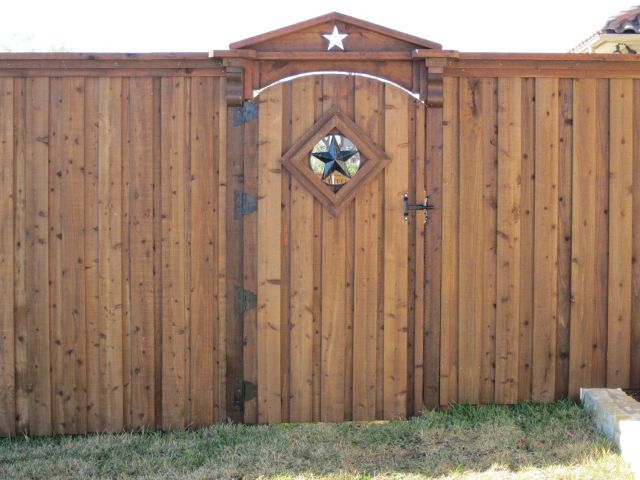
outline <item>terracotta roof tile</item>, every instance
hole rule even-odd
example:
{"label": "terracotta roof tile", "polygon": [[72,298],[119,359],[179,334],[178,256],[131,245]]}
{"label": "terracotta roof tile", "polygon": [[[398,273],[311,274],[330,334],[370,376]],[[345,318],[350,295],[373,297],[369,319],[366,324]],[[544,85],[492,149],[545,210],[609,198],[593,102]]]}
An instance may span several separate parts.
{"label": "terracotta roof tile", "polygon": [[610,18],[598,33],[615,34],[621,34],[626,33],[635,34],[640,33],[640,5],[637,5],[627,10],[622,12],[615,16]]}

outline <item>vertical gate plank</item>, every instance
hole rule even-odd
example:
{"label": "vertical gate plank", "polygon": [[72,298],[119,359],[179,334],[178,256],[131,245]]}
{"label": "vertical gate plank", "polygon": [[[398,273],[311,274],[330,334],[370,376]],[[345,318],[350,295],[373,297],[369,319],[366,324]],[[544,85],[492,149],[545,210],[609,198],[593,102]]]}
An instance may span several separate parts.
{"label": "vertical gate plank", "polygon": [[533,345],[532,397],[533,401],[552,401],[555,397],[557,301],[558,295],[558,119],[558,79],[536,79],[536,106],[535,207],[535,243]]}
{"label": "vertical gate plank", "polygon": [[481,92],[483,123],[482,133],[483,173],[482,236],[477,240],[482,243],[484,262],[483,266],[481,336],[482,335],[479,394],[478,402],[483,403],[493,403],[495,396],[495,355],[496,315],[497,221],[497,205],[498,133],[497,78],[482,79]]}
{"label": "vertical gate plank", "polygon": [[[291,391],[290,422],[308,422],[312,420],[313,407],[312,400],[312,376],[313,302],[313,196],[293,177],[291,183],[291,251],[290,255],[291,269],[291,298],[290,302],[291,316],[290,361],[290,387]],[[314,76],[297,79],[292,85],[292,94],[291,137],[293,143],[314,124]]]}
{"label": "vertical gate plank", "polygon": [[594,333],[595,280],[596,204],[596,112],[596,80],[590,79],[574,80],[574,94],[573,105],[574,109],[573,154],[572,236],[573,240],[571,281],[572,295],[571,315],[570,360],[569,395],[575,398],[580,388],[593,386],[591,382],[593,341]]}
{"label": "vertical gate plank", "polygon": [[14,213],[16,194],[14,190],[14,170],[15,166],[13,149],[14,119],[14,101],[13,78],[7,77],[0,79],[0,276],[3,286],[0,290],[0,436],[7,436],[15,434],[15,372],[14,325],[14,289],[20,288],[14,282]]}
{"label": "vertical gate plank", "polygon": [[129,205],[130,253],[131,257],[130,274],[131,301],[130,306],[131,329],[129,333],[130,337],[130,362],[131,378],[129,407],[131,428],[154,425],[155,420],[154,335],[154,321],[153,244],[153,160],[153,83],[151,78],[131,78],[129,88],[129,147]]}
{"label": "vertical gate plank", "polygon": [[281,421],[281,389],[280,327],[281,236],[281,189],[280,174],[281,142],[280,135],[273,132],[282,132],[282,85],[276,85],[261,94],[259,136],[258,216],[258,222],[260,226],[260,234],[258,238],[258,311],[257,315],[258,327],[258,419],[260,423],[277,423]]}
{"label": "vertical gate plank", "polygon": [[459,283],[458,253],[459,245],[459,192],[460,188],[459,165],[459,79],[446,76],[443,80],[443,130],[442,217],[442,278],[440,383],[440,405],[458,402],[458,365]]}
{"label": "vertical gate plank", "polygon": [[243,192],[243,162],[244,124],[235,125],[233,119],[234,113],[239,107],[227,109],[227,122],[226,139],[227,145],[225,185],[227,190],[226,205],[226,239],[227,243],[226,252],[226,295],[231,304],[227,310],[225,331],[226,335],[226,376],[225,380],[226,392],[227,417],[235,421],[241,421],[243,417],[242,404],[237,402],[235,397],[236,389],[236,382],[243,379],[243,314],[235,304],[236,289],[242,287],[243,277],[243,222],[242,217],[236,218],[235,211],[235,198],[236,192]]}
{"label": "vertical gate plank", "polygon": [[610,145],[611,149],[609,175],[609,272],[608,295],[607,376],[606,386],[610,388],[628,388],[630,379],[631,337],[632,262],[633,152],[633,103],[634,97],[633,80],[612,80],[610,84]]}
{"label": "vertical gate plank", "polygon": [[[291,176],[289,171],[281,168],[281,263],[280,292],[281,298],[280,305],[281,343],[280,347],[281,389],[281,422],[290,422],[290,330],[291,326],[290,319],[290,302],[291,280],[290,262],[291,238],[290,234],[291,226]],[[282,107],[281,154],[290,148],[292,141],[291,137],[292,119],[292,107],[291,103],[292,97],[291,82],[285,82],[282,87]]]}
{"label": "vertical gate plank", "polygon": [[[244,216],[243,225],[243,276],[244,288],[252,292],[257,292],[257,267],[258,215],[256,213]],[[259,127],[259,120],[246,123],[244,127],[244,193],[258,197],[258,139]],[[258,381],[257,348],[257,312],[255,308],[244,312],[243,319],[244,336],[243,341],[244,350],[243,357],[244,379],[256,385]],[[254,424],[258,422],[258,407],[257,398],[244,401],[244,422]]]}
{"label": "vertical gate plank", "polygon": [[122,347],[122,226],[121,218],[122,185],[121,170],[122,166],[121,149],[121,81],[117,78],[101,78],[98,82],[98,146],[99,184],[98,188],[99,220],[99,259],[100,333],[101,412],[101,425],[103,429],[112,431],[123,429],[123,380]]}
{"label": "vertical gate plank", "polygon": [[[321,304],[322,317],[321,326],[321,421],[339,422],[344,420],[345,408],[345,397],[346,295],[346,244],[348,209],[343,209],[336,217],[323,207],[322,214],[322,244],[320,252],[322,265],[321,270],[322,279]],[[341,102],[341,83],[338,75],[323,76],[322,91],[322,106],[323,112],[335,106],[344,111],[345,102]]]}
{"label": "vertical gate plank", "polygon": [[574,82],[570,79],[561,79],[559,83],[558,160],[558,234],[560,239],[558,244],[557,317],[556,342],[556,369],[555,398],[562,398],[567,397],[569,377],[569,334],[571,303],[571,288],[572,242],[571,238],[572,218],[572,183],[573,121],[572,86]]}
{"label": "vertical gate plank", "polygon": [[[353,420],[374,420],[376,416],[376,390],[382,386],[377,385],[377,332],[378,285],[380,272],[378,270],[379,237],[381,228],[381,217],[379,213],[379,179],[374,179],[362,186],[355,200],[355,256],[354,275],[358,282],[354,291],[353,367],[354,371],[353,382]],[[383,86],[377,81],[357,76],[355,83],[356,124],[363,128],[374,141],[379,140],[382,132],[381,123],[381,113],[378,107],[383,91]]]}
{"label": "vertical gate plank", "polygon": [[498,98],[499,145],[498,156],[498,220],[499,230],[497,248],[498,265],[497,274],[496,350],[496,403],[515,403],[518,399],[518,361],[520,290],[520,281],[521,157],[522,81],[518,79],[500,79]]}
{"label": "vertical gate plank", "polygon": [[188,135],[187,112],[187,92],[189,79],[181,78],[162,78],[162,139],[161,156],[163,177],[162,188],[162,244],[163,272],[162,276],[163,304],[163,338],[162,342],[163,370],[162,384],[163,390],[162,422],[164,428],[185,426],[188,416],[187,392],[188,386],[186,382],[188,345],[187,334],[188,325],[186,271],[187,265],[187,235],[185,219],[188,199],[187,182],[188,161],[187,157]]}
{"label": "vertical gate plank", "polygon": [[460,268],[459,287],[459,402],[477,403],[479,399],[480,386],[481,346],[482,341],[481,332],[483,289],[484,255],[482,238],[483,228],[483,150],[482,146],[483,128],[483,92],[480,79],[460,79],[460,197],[460,239],[459,264]]}
{"label": "vertical gate plank", "polygon": [[407,120],[408,116],[408,97],[403,91],[385,84],[385,150],[391,159],[384,172],[385,178],[384,190],[385,194],[384,216],[385,220],[384,245],[385,257],[384,268],[384,419],[404,417],[406,413],[407,381],[407,329],[408,277],[405,265],[408,257],[408,227],[403,223],[402,196],[408,187],[409,161]]}

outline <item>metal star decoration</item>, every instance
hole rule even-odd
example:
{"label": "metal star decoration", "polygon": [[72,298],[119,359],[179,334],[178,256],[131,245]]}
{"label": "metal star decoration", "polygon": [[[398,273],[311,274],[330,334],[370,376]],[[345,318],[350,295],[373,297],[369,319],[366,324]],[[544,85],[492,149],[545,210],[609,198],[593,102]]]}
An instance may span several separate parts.
{"label": "metal star decoration", "polygon": [[336,139],[336,135],[331,135],[331,138],[328,151],[324,152],[313,152],[312,155],[324,163],[324,167],[322,175],[322,181],[326,180],[333,172],[338,172],[350,179],[351,177],[346,165],[346,161],[353,157],[357,152],[357,150],[341,150]]}
{"label": "metal star decoration", "polygon": [[334,26],[333,32],[330,34],[322,34],[329,42],[329,46],[328,44],[327,50],[331,50],[334,46],[344,50],[344,47],[342,41],[344,39],[349,35],[347,34],[340,34],[338,30],[337,26]]}

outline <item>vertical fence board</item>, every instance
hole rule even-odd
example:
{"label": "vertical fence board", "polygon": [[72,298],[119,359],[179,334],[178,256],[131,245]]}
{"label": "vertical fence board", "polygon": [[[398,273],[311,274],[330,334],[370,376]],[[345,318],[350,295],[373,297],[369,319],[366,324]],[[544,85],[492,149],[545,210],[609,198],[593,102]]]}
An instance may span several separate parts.
{"label": "vertical fence board", "polygon": [[633,145],[633,169],[632,174],[636,182],[633,189],[632,210],[632,303],[631,336],[630,375],[630,388],[640,388],[640,189],[637,182],[640,178],[640,80],[633,80],[633,135],[632,139]]}
{"label": "vertical fence board", "polygon": [[154,253],[153,196],[154,192],[153,177],[153,81],[149,78],[131,78],[129,88],[129,123],[128,127],[129,143],[129,230],[129,250],[131,258],[130,273],[131,302],[130,307],[130,371],[130,428],[155,425],[155,416],[154,335],[154,318],[155,314],[154,301],[153,259]]}
{"label": "vertical fence board", "polygon": [[13,304],[14,340],[13,338],[15,365],[15,409],[12,423],[15,419],[14,433],[24,433],[28,431],[29,424],[28,355],[27,345],[28,329],[26,314],[26,249],[27,245],[26,236],[26,99],[26,78],[13,79],[13,139],[14,145],[13,150],[14,214],[13,227],[14,231],[13,240],[14,247],[13,258],[14,267],[13,278],[14,285]]}
{"label": "vertical fence board", "polygon": [[26,127],[25,184],[25,209],[26,237],[25,260],[30,263],[25,265],[27,338],[28,372],[25,384],[29,398],[29,433],[36,435],[43,435],[52,433],[51,414],[51,379],[49,299],[49,215],[48,145],[49,139],[49,78],[29,78],[27,82],[26,115]]}
{"label": "vertical fence board", "polygon": [[536,99],[536,145],[535,168],[536,176],[539,181],[535,182],[535,239],[533,345],[532,399],[536,401],[552,401],[555,397],[556,349],[556,332],[558,285],[558,135],[558,79],[537,79],[535,95]]}
{"label": "vertical fence board", "polygon": [[0,282],[4,285],[0,290],[0,436],[6,436],[15,434],[15,388],[14,303],[14,204],[17,197],[14,187],[14,170],[15,166],[14,157],[14,87],[12,78],[1,78],[0,83]]}
{"label": "vertical fence board", "polygon": [[460,79],[460,156],[459,179],[460,185],[459,202],[459,267],[461,273],[459,277],[459,391],[458,402],[477,403],[479,399],[480,385],[481,349],[482,345],[481,326],[483,310],[483,276],[485,269],[483,229],[483,179],[483,105],[483,91],[479,78]]}
{"label": "vertical fence board", "polygon": [[518,401],[531,401],[532,373],[534,278],[534,202],[535,188],[534,184],[535,170],[535,133],[536,129],[535,120],[535,83],[538,79],[530,78],[522,78],[521,155],[521,163],[520,238],[520,296],[518,338],[519,336],[518,357]]}
{"label": "vertical fence board", "polygon": [[522,113],[521,109],[522,81],[518,79],[500,79],[498,97],[499,124],[498,151],[498,204],[497,281],[496,346],[496,386],[495,399],[497,403],[515,403],[518,399],[519,378],[518,369],[520,306],[520,293],[521,201],[521,166],[522,144],[521,131]]}
{"label": "vertical fence board", "polygon": [[573,143],[573,81],[569,79],[560,79],[559,84],[559,93],[558,108],[559,112],[558,127],[558,241],[557,291],[556,356],[556,377],[555,390],[556,398],[563,398],[567,396],[569,377],[569,350],[570,342],[569,333],[572,295],[571,290],[572,244],[572,165]]}
{"label": "vertical fence board", "polygon": [[215,106],[215,80],[210,78],[199,78],[192,81],[191,100],[192,117],[191,146],[191,277],[191,377],[190,393],[192,400],[192,410],[191,421],[192,425],[205,425],[214,422],[214,386],[218,379],[215,370],[216,359],[215,336],[217,329],[213,313],[216,290],[215,259],[215,246],[214,241],[216,220],[215,178],[216,157],[214,151],[214,137],[215,133],[211,127]]}
{"label": "vertical fence board", "polygon": [[186,221],[186,211],[188,204],[188,119],[188,78],[162,78],[162,140],[161,152],[163,177],[162,188],[162,247],[163,331],[162,347],[163,355],[163,428],[185,426],[188,421],[189,407],[187,402],[188,388],[187,377],[188,333],[187,286],[188,251]]}
{"label": "vertical fence board", "polygon": [[101,387],[100,354],[101,342],[99,321],[101,317],[99,287],[100,246],[99,239],[100,235],[99,198],[98,131],[98,79],[88,77],[85,81],[84,112],[84,141],[85,183],[84,187],[85,203],[84,222],[85,226],[84,243],[85,259],[84,263],[85,271],[86,353],[87,389],[87,429],[92,432],[101,430]]}
{"label": "vertical fence board", "polygon": [[99,240],[99,287],[100,321],[99,326],[100,338],[101,428],[111,431],[123,429],[123,385],[122,330],[123,326],[122,253],[122,185],[121,130],[120,126],[121,114],[121,81],[117,78],[112,79],[99,79],[98,84],[98,198],[100,239]]}
{"label": "vertical fence board", "polygon": [[632,270],[633,168],[633,109],[634,93],[632,80],[610,80],[610,136],[609,201],[609,258],[607,358],[607,376],[606,385],[610,388],[625,388],[629,386],[630,378],[632,293]]}
{"label": "vertical fence board", "polygon": [[577,396],[579,388],[593,386],[591,382],[591,373],[593,369],[591,354],[594,340],[595,306],[594,297],[596,256],[595,252],[596,192],[595,176],[596,172],[596,80],[588,79],[574,80],[573,114],[574,122],[573,140],[572,207],[572,258],[571,287],[572,291],[569,384],[568,394],[573,397]]}
{"label": "vertical fence board", "polygon": [[596,94],[596,135],[595,208],[596,212],[595,229],[595,242],[594,246],[596,259],[595,272],[595,284],[593,292],[595,298],[594,313],[594,331],[592,355],[592,370],[591,385],[601,387],[606,385],[607,368],[606,364],[607,354],[608,273],[609,207],[609,143],[610,127],[609,103],[610,99],[608,79],[598,79]]}
{"label": "vertical fence board", "polygon": [[84,119],[84,81],[80,78],[52,79],[51,102],[51,134],[49,140],[50,176],[50,219],[52,227],[50,231],[50,272],[51,289],[52,343],[53,430],[60,433],[84,433],[86,429],[86,384],[85,355],[86,349],[84,272],[84,152],[83,141]]}
{"label": "vertical fence board", "polygon": [[482,276],[482,312],[480,332],[481,342],[479,403],[493,403],[495,395],[495,360],[497,272],[497,205],[498,132],[497,79],[491,78],[481,80],[483,125],[482,130],[482,156],[483,180],[482,203],[482,231],[481,242],[484,262]]}

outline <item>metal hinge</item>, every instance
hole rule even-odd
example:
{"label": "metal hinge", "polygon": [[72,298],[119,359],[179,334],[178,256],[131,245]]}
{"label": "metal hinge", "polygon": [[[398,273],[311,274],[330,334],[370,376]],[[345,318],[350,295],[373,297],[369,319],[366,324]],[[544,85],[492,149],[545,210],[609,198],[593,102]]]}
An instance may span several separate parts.
{"label": "metal hinge", "polygon": [[259,106],[257,103],[253,103],[249,101],[245,101],[241,107],[237,107],[234,112],[234,126],[238,126],[258,118],[259,112]]}
{"label": "metal hinge", "polygon": [[246,290],[241,287],[235,286],[235,311],[238,316],[245,312],[257,307],[257,298],[256,294],[248,290]]}
{"label": "metal hinge", "polygon": [[245,402],[252,399],[256,397],[257,391],[257,385],[253,383],[240,378],[236,378],[235,384],[234,399],[234,406],[238,408],[242,408],[244,403]]}
{"label": "metal hinge", "polygon": [[257,201],[257,197],[253,195],[245,193],[241,191],[236,190],[234,193],[234,219],[241,219],[243,216],[256,211],[258,206]]}

